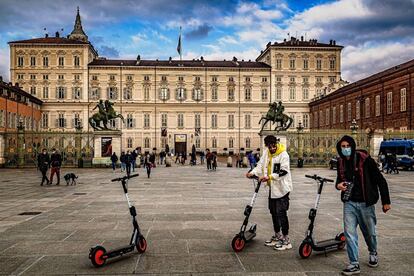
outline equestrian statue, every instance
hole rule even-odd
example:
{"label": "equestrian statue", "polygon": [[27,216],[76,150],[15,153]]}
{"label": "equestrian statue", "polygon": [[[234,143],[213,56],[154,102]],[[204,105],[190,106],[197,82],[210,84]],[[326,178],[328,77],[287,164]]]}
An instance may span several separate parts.
{"label": "equestrian statue", "polygon": [[[120,118],[124,123],[124,119],[121,114],[117,114],[113,107],[114,103],[110,102],[109,100],[105,100],[105,102],[101,99],[93,109],[94,111],[97,107],[98,109],[98,113],[93,114],[89,119],[89,123],[94,129],[95,130],[109,130],[108,126],[107,125],[109,121],[116,118]],[[101,125],[101,121],[103,125],[102,127]]]}
{"label": "equestrian statue", "polygon": [[293,121],[293,119],[287,115],[283,113],[284,109],[284,105],[283,107],[281,100],[279,103],[274,102],[269,104],[269,109],[265,116],[262,116],[259,122],[259,125],[264,119],[264,122],[261,129],[262,132],[265,126],[270,120],[271,124],[275,123],[279,123],[276,126],[274,130],[277,131],[285,131],[289,128]]}

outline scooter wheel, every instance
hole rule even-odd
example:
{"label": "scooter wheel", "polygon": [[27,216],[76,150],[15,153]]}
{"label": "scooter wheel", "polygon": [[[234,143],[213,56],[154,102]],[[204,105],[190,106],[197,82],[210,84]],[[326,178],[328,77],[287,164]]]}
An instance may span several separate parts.
{"label": "scooter wheel", "polygon": [[136,246],[138,252],[140,253],[144,253],[146,251],[147,247],[147,243],[145,238],[144,237],[140,237],[138,242]]}
{"label": "scooter wheel", "polygon": [[310,243],[309,242],[305,242],[301,244],[299,248],[299,253],[302,258],[307,258],[311,255],[312,251],[312,247]]}
{"label": "scooter wheel", "polygon": [[89,257],[91,260],[92,264],[96,267],[101,267],[105,264],[106,260],[103,256],[106,252],[105,248],[101,246],[97,246],[92,249],[91,250]]}
{"label": "scooter wheel", "polygon": [[344,233],[342,233],[338,235],[337,239],[341,241],[340,245],[339,243],[338,246],[338,250],[342,250],[345,246],[346,242],[346,239]]}
{"label": "scooter wheel", "polygon": [[246,242],[244,238],[243,238],[238,235],[237,235],[233,238],[232,243],[232,247],[235,252],[239,252],[243,250]]}

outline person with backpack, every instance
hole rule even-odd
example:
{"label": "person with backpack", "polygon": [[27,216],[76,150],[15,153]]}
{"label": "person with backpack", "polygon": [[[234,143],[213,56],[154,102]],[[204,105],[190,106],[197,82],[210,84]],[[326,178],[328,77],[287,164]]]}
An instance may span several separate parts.
{"label": "person with backpack", "polygon": [[341,198],[343,205],[344,232],[346,240],[346,246],[349,260],[349,264],[342,272],[343,275],[352,275],[360,273],[360,269],[358,253],[358,234],[357,227],[359,227],[363,235],[368,248],[369,253],[368,266],[377,268],[379,261],[377,250],[376,220],[375,205],[380,197],[382,202],[382,210],[385,213],[391,209],[391,202],[387,182],[379,170],[375,161],[370,157],[366,151],[360,150],[356,150],[356,143],[352,137],[345,135],[339,141],[336,146],[339,156],[337,164],[337,173],[336,188],[341,191]]}

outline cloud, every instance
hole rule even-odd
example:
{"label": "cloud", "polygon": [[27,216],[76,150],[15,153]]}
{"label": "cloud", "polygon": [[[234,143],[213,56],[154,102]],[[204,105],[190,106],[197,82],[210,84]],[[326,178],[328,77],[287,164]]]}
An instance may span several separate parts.
{"label": "cloud", "polygon": [[111,58],[118,58],[120,55],[119,51],[116,48],[108,46],[99,46],[98,49],[99,55]]}
{"label": "cloud", "polygon": [[0,77],[1,75],[3,77],[3,81],[7,82],[10,80],[9,73],[10,72],[9,69],[10,60],[9,49],[7,48],[0,48]]}
{"label": "cloud", "polygon": [[207,37],[209,33],[212,29],[212,27],[206,24],[204,24],[195,29],[186,33],[185,36],[186,38],[190,40],[194,40],[201,39]]}
{"label": "cloud", "polygon": [[131,38],[134,44],[138,44],[143,42],[147,40],[147,35],[140,33],[138,33],[138,34],[131,36]]}
{"label": "cloud", "polygon": [[413,59],[414,47],[414,39],[411,43],[405,44],[398,42],[392,42],[381,44],[374,46],[367,44],[359,46],[349,46],[344,49],[342,57],[342,69],[343,79],[353,82],[384,70],[388,68]]}

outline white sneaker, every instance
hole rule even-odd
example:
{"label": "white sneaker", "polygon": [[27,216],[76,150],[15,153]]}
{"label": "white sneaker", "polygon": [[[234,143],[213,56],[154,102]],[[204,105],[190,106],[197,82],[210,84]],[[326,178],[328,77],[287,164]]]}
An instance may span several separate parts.
{"label": "white sneaker", "polygon": [[264,245],[267,246],[273,247],[279,243],[283,236],[279,233],[277,233],[277,234],[273,236],[268,240],[265,241]]}
{"label": "white sneaker", "polygon": [[277,244],[274,246],[275,251],[276,250],[280,250],[279,251],[285,250],[292,249],[292,244],[290,243],[290,239],[288,237],[285,237],[279,241],[281,242]]}

